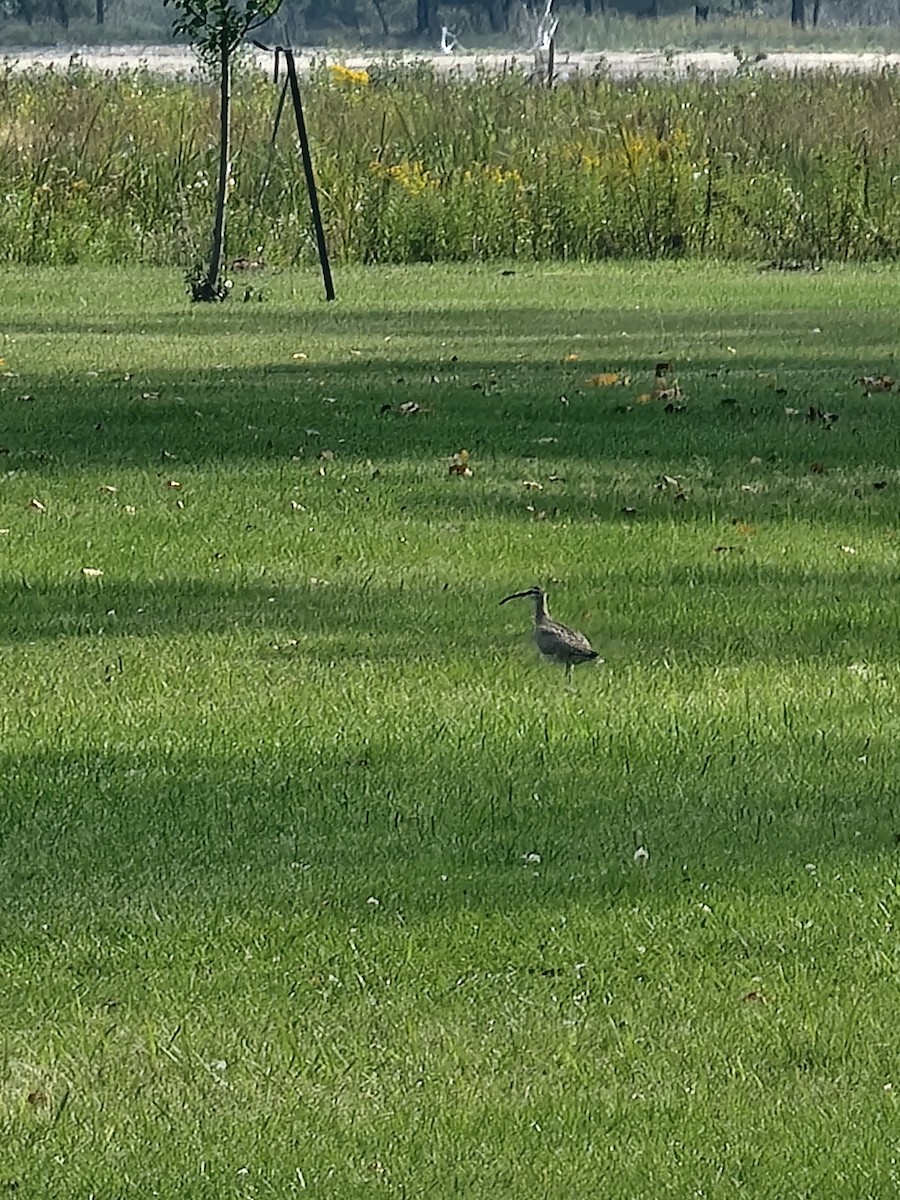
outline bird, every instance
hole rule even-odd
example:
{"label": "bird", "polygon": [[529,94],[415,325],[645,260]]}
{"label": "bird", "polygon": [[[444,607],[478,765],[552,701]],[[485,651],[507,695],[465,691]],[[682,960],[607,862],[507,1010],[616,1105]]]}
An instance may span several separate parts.
{"label": "bird", "polygon": [[442,26],[440,51],[445,55],[453,55],[456,51],[458,44],[458,40],[455,34],[452,33],[447,26]]}
{"label": "bird", "polygon": [[555,621],[549,615],[546,592],[539,586],[535,586],[523,591],[514,593],[499,601],[501,605],[517,598],[531,598],[534,603],[534,640],[541,654],[547,658],[564,664],[566,669],[566,680],[570,682],[573,665],[599,659],[599,655],[591,646],[587,638],[581,633]]}

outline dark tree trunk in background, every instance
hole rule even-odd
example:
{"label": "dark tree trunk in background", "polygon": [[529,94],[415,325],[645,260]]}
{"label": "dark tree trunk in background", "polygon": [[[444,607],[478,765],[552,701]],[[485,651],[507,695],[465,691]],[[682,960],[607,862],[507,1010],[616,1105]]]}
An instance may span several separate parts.
{"label": "dark tree trunk in background", "polygon": [[504,33],[508,31],[509,27],[509,4],[504,0],[490,0],[488,8],[488,15],[492,33]]}
{"label": "dark tree trunk in background", "polygon": [[818,26],[820,11],[820,0],[814,0],[812,22],[814,28]]}
{"label": "dark tree trunk in background", "polygon": [[381,0],[372,0],[373,5],[381,23],[384,37],[386,38],[390,37],[390,32],[388,22],[385,15]]}
{"label": "dark tree trunk in background", "polygon": [[805,10],[805,0],[792,0],[791,15],[791,22],[792,26],[806,29]]}
{"label": "dark tree trunk in background", "polygon": [[61,25],[67,29],[69,25],[69,17],[67,7],[66,0],[57,0],[56,4],[58,19]]}
{"label": "dark tree trunk in background", "polygon": [[96,23],[98,26],[104,24],[105,12],[105,5],[104,0],[96,0]]}
{"label": "dark tree trunk in background", "polygon": [[416,31],[419,36],[430,35],[433,33],[434,18],[431,0],[416,0]]}
{"label": "dark tree trunk in background", "polygon": [[699,24],[708,20],[709,10],[709,5],[703,5],[695,4],[694,9],[695,24]]}

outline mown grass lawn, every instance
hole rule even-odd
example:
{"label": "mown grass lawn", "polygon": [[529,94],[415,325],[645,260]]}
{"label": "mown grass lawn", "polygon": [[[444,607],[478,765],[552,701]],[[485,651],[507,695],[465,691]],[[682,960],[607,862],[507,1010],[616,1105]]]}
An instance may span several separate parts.
{"label": "mown grass lawn", "polygon": [[[759,272],[749,267],[343,270],[330,308],[314,275],[265,280],[266,302],[190,309],[173,273],[71,270],[3,274],[0,342],[0,658],[3,674],[0,824],[0,1186],[24,1198],[367,1196],[650,1197],[886,1197],[898,1187],[897,845],[900,426],[892,393],[865,395],[858,377],[893,373],[900,284],[891,271]],[[528,606],[497,601],[538,581],[549,587],[552,612],[589,635],[607,662],[576,670],[574,691],[530,646]],[[685,411],[640,402],[658,360],[672,361]],[[628,386],[594,387],[584,381],[606,371],[631,376]],[[471,478],[447,470],[461,448],[470,451]]]}

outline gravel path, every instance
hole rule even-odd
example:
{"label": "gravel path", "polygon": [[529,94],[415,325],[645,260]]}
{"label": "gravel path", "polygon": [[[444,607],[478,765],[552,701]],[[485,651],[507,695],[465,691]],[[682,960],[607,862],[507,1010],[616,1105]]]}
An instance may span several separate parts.
{"label": "gravel path", "polygon": [[[148,46],[24,48],[9,48],[0,55],[0,69],[12,62],[14,68],[65,67],[75,54],[81,64],[100,71],[116,72],[143,66],[170,77],[196,72],[196,60],[191,51],[179,46]],[[612,78],[710,76],[735,74],[740,64],[733,54],[714,51],[694,51],[668,55],[646,51],[608,52],[558,53],[557,72],[561,79],[578,72],[590,73],[600,65]],[[826,70],[871,72],[900,65],[900,55],[865,53],[813,53],[786,52],[769,54],[755,65],[756,69],[788,72]],[[526,52],[444,55],[403,54],[407,62],[426,62],[440,70],[457,70],[465,76],[473,75],[477,67],[499,70],[515,67],[528,71],[534,67],[534,57]],[[381,54],[335,54],[324,49],[303,49],[298,60],[301,69],[315,57],[360,68],[381,60]],[[271,67],[271,57],[258,53],[260,68]]]}

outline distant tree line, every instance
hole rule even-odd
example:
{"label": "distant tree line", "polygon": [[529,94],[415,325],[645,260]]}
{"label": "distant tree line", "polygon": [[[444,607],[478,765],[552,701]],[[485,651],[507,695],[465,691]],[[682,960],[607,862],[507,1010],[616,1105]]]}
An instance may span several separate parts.
{"label": "distant tree line", "polygon": [[[279,32],[297,44],[330,38],[382,37],[385,42],[403,40],[435,41],[444,22],[480,34],[504,35],[513,31],[525,15],[537,17],[545,0],[283,0],[278,19]],[[624,15],[649,21],[676,15],[692,15],[698,24],[730,16],[755,16],[788,19],[797,27],[815,26],[820,23],[864,25],[900,23],[900,0],[686,0],[555,0],[554,10],[564,15],[566,9],[589,17]],[[4,25],[48,23],[67,29],[72,21],[89,19],[103,25],[108,5],[147,26],[159,28],[161,38],[172,29],[161,0],[0,0],[0,38]]]}

